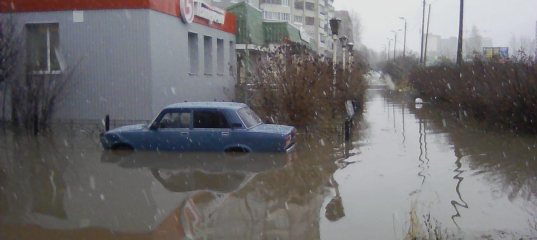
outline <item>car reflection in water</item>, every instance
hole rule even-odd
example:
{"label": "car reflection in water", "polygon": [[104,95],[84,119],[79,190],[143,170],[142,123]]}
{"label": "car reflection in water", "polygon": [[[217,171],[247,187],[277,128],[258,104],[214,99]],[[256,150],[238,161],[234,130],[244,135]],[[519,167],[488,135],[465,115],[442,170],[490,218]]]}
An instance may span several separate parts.
{"label": "car reflection in water", "polygon": [[124,168],[145,168],[149,169],[155,178],[167,189],[172,192],[186,192],[198,190],[207,190],[226,193],[232,192],[238,189],[257,174],[284,167],[288,162],[292,160],[293,155],[285,154],[259,154],[225,153],[218,154],[210,153],[185,153],[181,154],[173,153],[129,152],[117,153],[110,151],[104,151],[101,158],[101,162],[115,163]]}
{"label": "car reflection in water", "polygon": [[116,164],[123,168],[133,169],[145,168],[149,169],[154,178],[166,189],[171,192],[188,194],[184,201],[163,220],[153,231],[155,237],[185,237],[189,239],[198,239],[210,232],[206,227],[210,218],[232,194],[241,190],[253,179],[259,174],[278,170],[285,167],[293,158],[294,154],[256,154],[224,153],[220,154],[208,153],[186,153],[182,154],[172,153],[130,152],[118,152],[104,151],[100,160],[105,163]]}

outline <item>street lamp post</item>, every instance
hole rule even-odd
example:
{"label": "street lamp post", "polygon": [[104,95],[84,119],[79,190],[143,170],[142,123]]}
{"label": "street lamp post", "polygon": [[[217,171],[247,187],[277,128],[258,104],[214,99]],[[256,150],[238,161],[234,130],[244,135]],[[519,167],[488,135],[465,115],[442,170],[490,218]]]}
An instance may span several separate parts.
{"label": "street lamp post", "polygon": [[333,97],[335,100],[336,90],[336,76],[337,70],[336,66],[337,60],[337,42],[338,38],[337,36],[339,32],[340,22],[341,24],[341,19],[336,18],[332,18],[329,22],[332,33],[333,39],[333,63],[332,61],[333,67],[333,93]]}
{"label": "street lamp post", "polygon": [[349,71],[352,72],[353,66],[353,54],[354,56],[353,51],[354,44],[355,43],[351,42],[347,44],[349,52]]}
{"label": "street lamp post", "polygon": [[390,57],[391,45],[392,40],[391,38],[387,38],[388,40],[388,47],[386,52],[387,54],[387,59],[388,57],[387,61],[390,61]]}
{"label": "street lamp post", "polygon": [[342,36],[340,37],[340,41],[342,48],[342,58],[343,70],[346,70],[346,54],[347,42],[347,38],[346,36]]}
{"label": "street lamp post", "polygon": [[394,53],[394,60],[395,62],[396,55],[397,39],[397,31],[393,30],[391,31],[395,34],[394,47],[394,51],[393,49]]}
{"label": "street lamp post", "polygon": [[401,20],[404,20],[404,41],[403,58],[407,57],[406,56],[406,47],[407,31],[407,21],[405,17],[400,17]]}

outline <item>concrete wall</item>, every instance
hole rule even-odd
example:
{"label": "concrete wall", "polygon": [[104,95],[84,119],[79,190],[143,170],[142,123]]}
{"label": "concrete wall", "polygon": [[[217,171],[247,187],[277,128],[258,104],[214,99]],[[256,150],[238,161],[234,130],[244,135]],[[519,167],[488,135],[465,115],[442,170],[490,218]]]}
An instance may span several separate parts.
{"label": "concrete wall", "polygon": [[[234,97],[235,80],[229,67],[236,65],[234,46],[229,46],[235,44],[235,35],[196,24],[185,24],[179,19],[157,12],[151,11],[150,16],[150,29],[152,81],[152,113],[157,114],[163,107],[172,103],[188,101],[232,101]],[[189,74],[188,32],[198,33],[198,74]],[[210,36],[212,41],[212,75],[205,74],[204,43],[204,36]],[[223,74],[218,74],[217,49],[217,39],[222,39],[224,43],[224,63]]]}
{"label": "concrete wall", "polygon": [[139,120],[150,118],[150,77],[151,68],[149,54],[148,15],[150,10],[100,10],[98,11],[83,11],[84,17],[83,22],[73,22],[73,11],[25,13],[18,13],[16,16],[20,29],[24,29],[24,25],[28,23],[59,23],[59,34],[60,48],[69,69],[79,62],[74,77],[66,90],[54,116],[55,119],[87,120],[99,120],[109,113],[113,119],[130,120]]}
{"label": "concrete wall", "polygon": [[[164,106],[173,103],[187,101],[231,101],[234,97],[235,81],[229,66],[236,66],[236,58],[234,49],[235,35],[213,29],[197,24],[184,24],[179,18],[146,9],[138,10],[105,10],[83,11],[83,22],[74,22],[74,11],[16,13],[16,19],[23,38],[25,38],[24,25],[30,23],[59,23],[60,50],[69,68],[79,62],[75,74],[55,112],[54,120],[71,120],[96,121],[101,119],[108,113],[113,120],[139,121],[152,119]],[[189,76],[188,38],[188,31],[199,33],[199,74]],[[205,35],[213,37],[213,75],[204,75],[204,48],[203,39]],[[224,74],[217,74],[217,39],[224,40]]]}

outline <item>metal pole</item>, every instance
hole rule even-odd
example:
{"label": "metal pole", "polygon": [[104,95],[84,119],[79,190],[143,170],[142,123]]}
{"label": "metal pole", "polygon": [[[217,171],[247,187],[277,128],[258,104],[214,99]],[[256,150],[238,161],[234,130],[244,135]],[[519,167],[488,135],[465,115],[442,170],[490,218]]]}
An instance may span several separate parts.
{"label": "metal pole", "polygon": [[353,53],[352,46],[349,46],[348,51],[349,49],[348,58],[348,63],[350,72],[352,72],[353,66]]}
{"label": "metal pole", "polygon": [[388,57],[388,61],[390,61],[390,55],[391,47],[391,43],[392,39],[389,39],[388,47],[387,52]]}
{"label": "metal pole", "polygon": [[406,48],[407,32],[407,21],[405,17],[404,19],[405,23],[404,36],[404,43],[403,58],[407,57],[406,56]]}
{"label": "metal pole", "polygon": [[337,70],[336,66],[337,62],[337,35],[333,35],[333,99],[335,99],[336,93],[336,74]]}
{"label": "metal pole", "polygon": [[394,61],[396,57],[396,53],[397,39],[397,31],[394,31],[395,35],[394,48]]}
{"label": "metal pole", "polygon": [[427,1],[423,0],[423,12],[422,19],[421,36],[421,40],[420,57],[420,63],[423,63],[423,57],[424,39],[424,34],[425,16],[425,12],[426,2]]}
{"label": "metal pole", "polygon": [[430,20],[431,8],[431,4],[429,4],[429,9],[427,21],[427,25],[426,38],[425,42],[424,57],[424,65],[428,64],[427,63],[427,56],[428,42],[429,34]]}
{"label": "metal pole", "polygon": [[342,45],[342,56],[343,70],[346,70],[346,51],[345,46]]}
{"label": "metal pole", "polygon": [[459,26],[458,46],[457,51],[457,65],[460,66],[461,66],[463,61],[462,58],[463,38],[463,26],[464,6],[464,0],[460,0],[460,7]]}

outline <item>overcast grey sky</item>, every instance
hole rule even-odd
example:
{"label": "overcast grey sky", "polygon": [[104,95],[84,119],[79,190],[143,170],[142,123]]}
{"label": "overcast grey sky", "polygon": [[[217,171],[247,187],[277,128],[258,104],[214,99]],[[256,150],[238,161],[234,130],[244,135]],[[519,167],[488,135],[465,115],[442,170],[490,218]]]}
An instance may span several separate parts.
{"label": "overcast grey sky", "polygon": [[[422,8],[422,0],[335,0],[334,6],[338,10],[354,10],[360,15],[362,23],[362,43],[368,47],[377,50],[384,50],[388,37],[394,38],[391,30],[404,29],[404,23],[398,17],[406,17],[408,22],[407,39],[407,47],[416,52],[419,48]],[[482,36],[492,38],[494,46],[508,46],[513,34],[517,37],[523,36],[533,39],[535,38],[537,15],[537,0],[465,0],[465,33],[468,34],[474,24],[480,31]],[[458,26],[459,0],[427,0],[427,3],[432,3],[430,32],[444,37],[457,36],[458,32]],[[401,32],[398,36],[398,47],[402,50],[403,44]]]}

